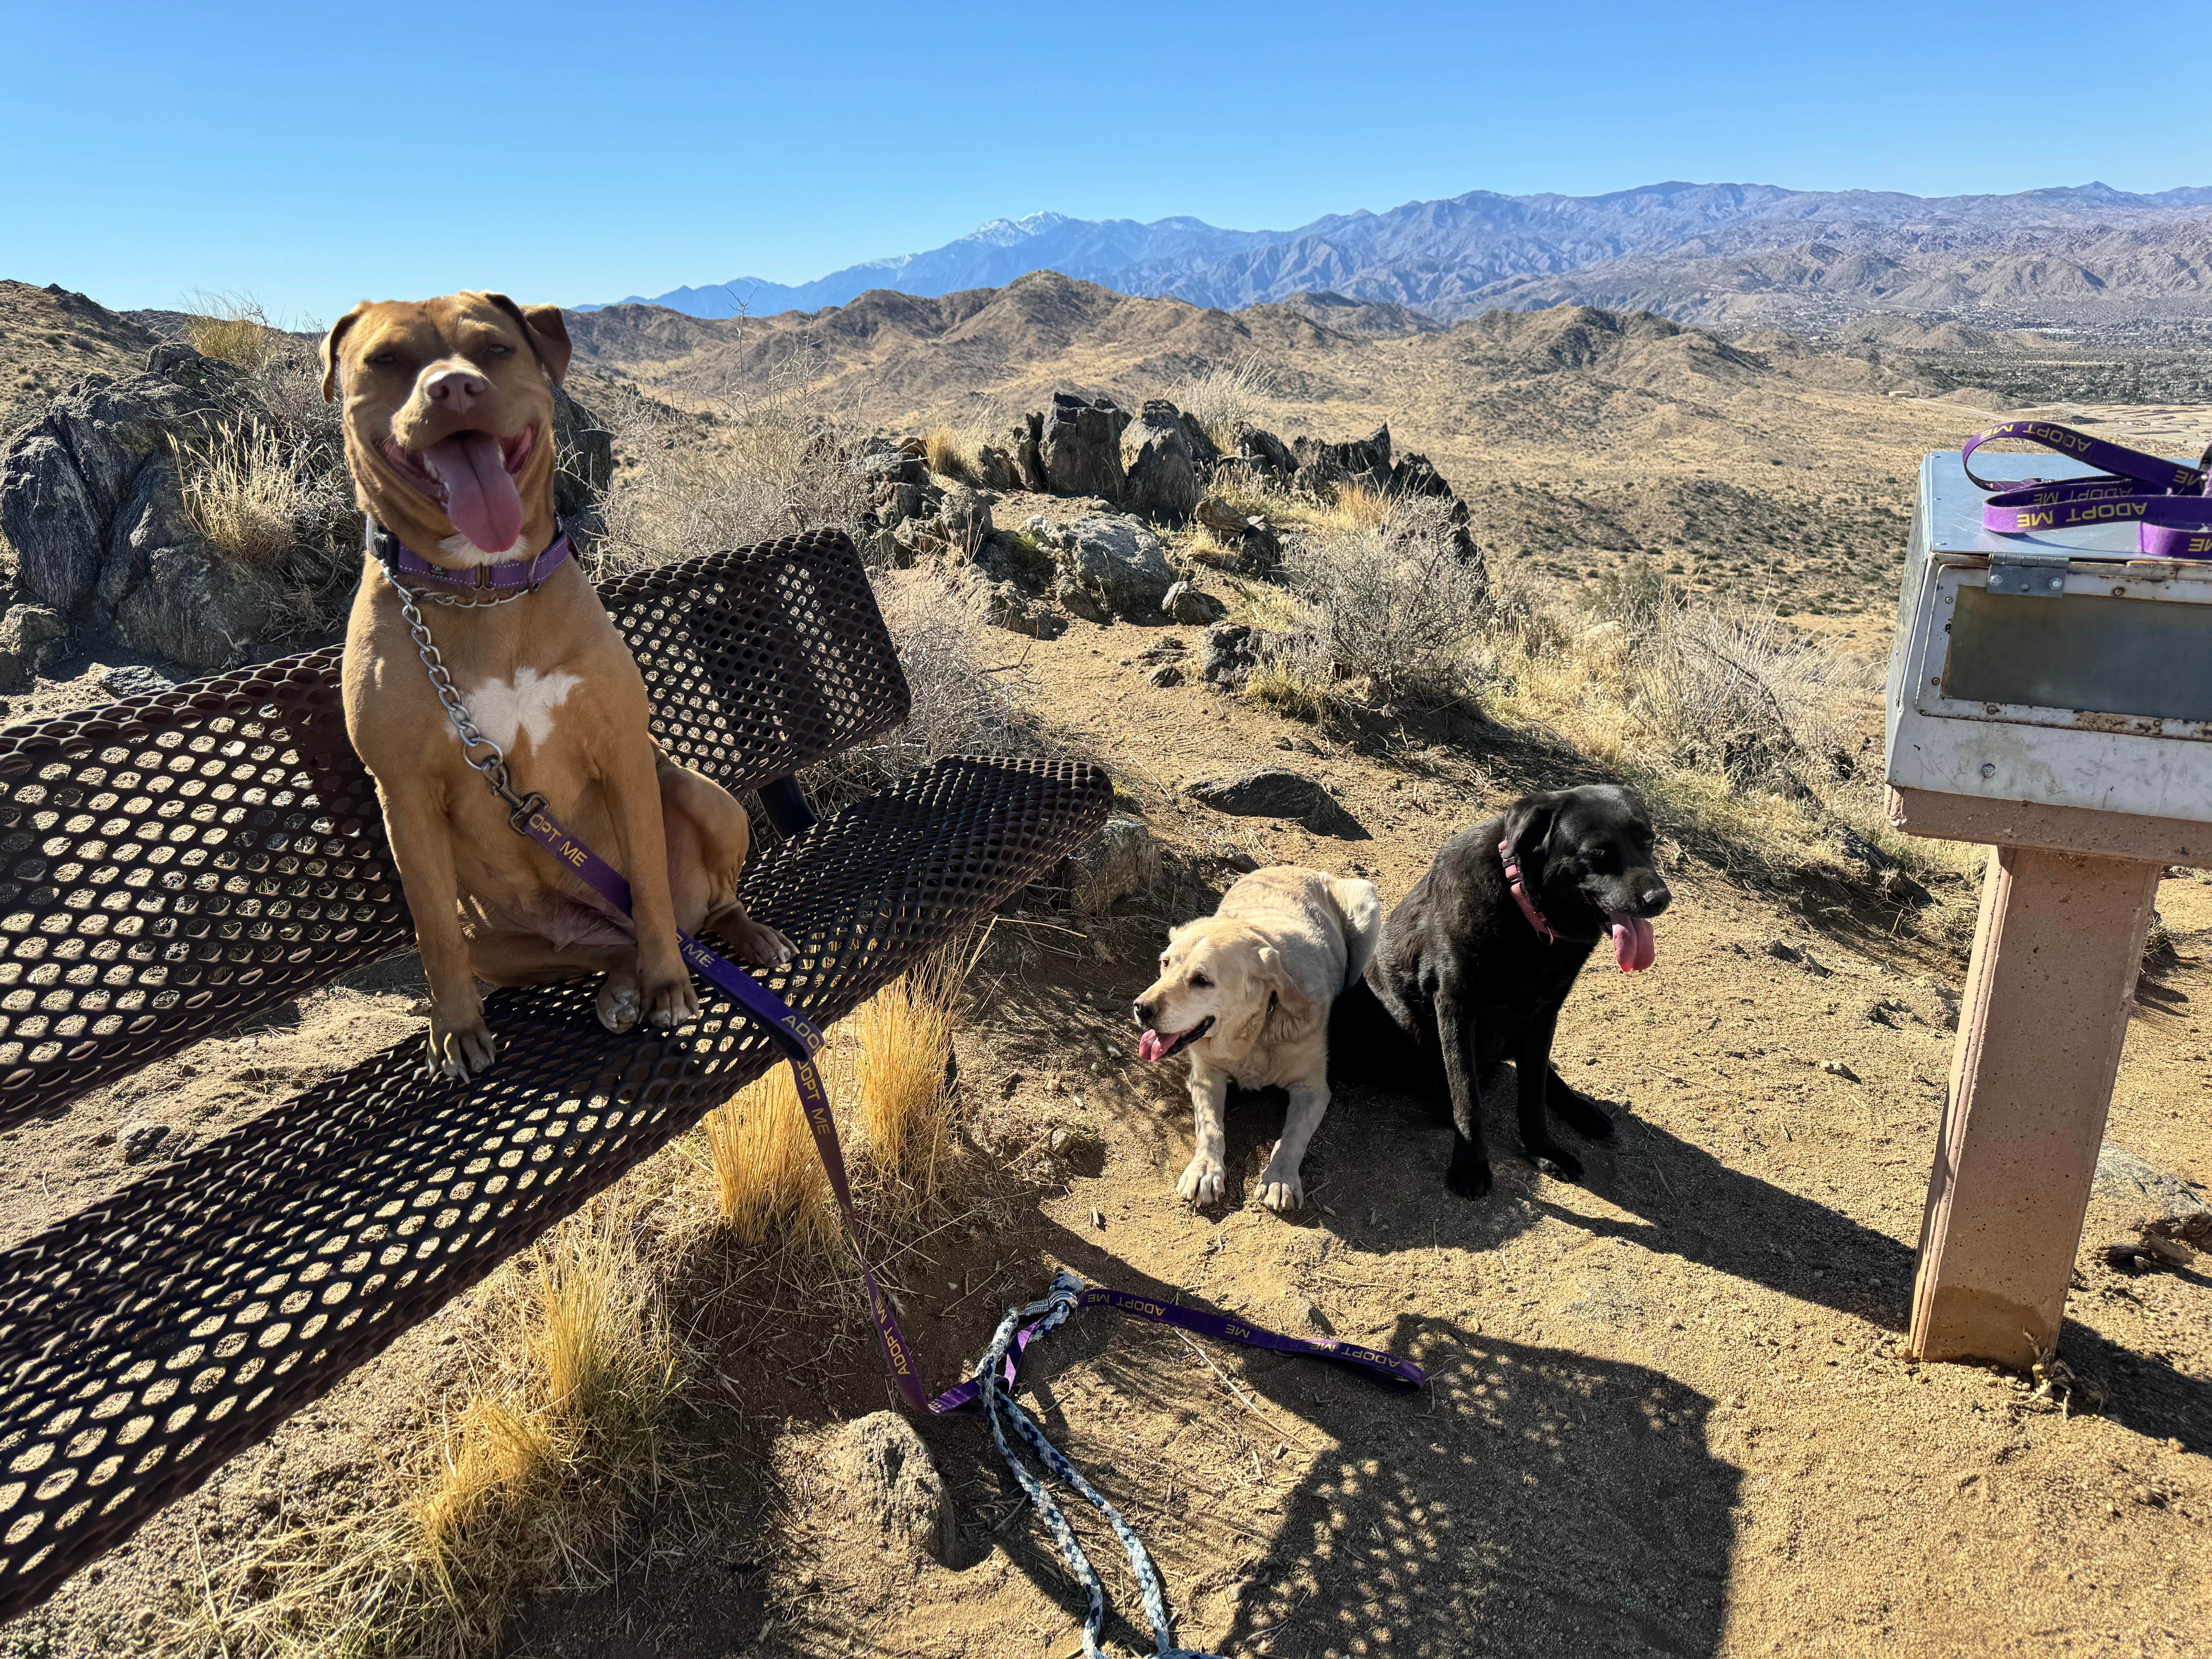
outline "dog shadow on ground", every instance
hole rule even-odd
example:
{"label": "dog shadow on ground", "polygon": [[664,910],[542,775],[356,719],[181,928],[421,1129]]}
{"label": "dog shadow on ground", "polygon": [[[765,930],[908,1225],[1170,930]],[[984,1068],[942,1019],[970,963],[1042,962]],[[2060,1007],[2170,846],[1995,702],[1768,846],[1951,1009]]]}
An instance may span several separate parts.
{"label": "dog shadow on ground", "polygon": [[[1168,1420],[1190,1419],[1189,1358],[1172,1334],[1099,1308],[1086,1310],[1035,1352],[1023,1383],[1041,1424],[1160,1553],[1173,1607],[1228,1652],[1346,1653],[1575,1655],[1613,1651],[1705,1655],[1719,1650],[1740,1471],[1707,1449],[1708,1397],[1651,1369],[1492,1337],[1452,1320],[1403,1315],[1382,1341],[1428,1368],[1428,1389],[1409,1389],[1327,1361],[1237,1349],[1252,1403],[1203,1428],[1215,1461],[1177,1480],[1101,1421],[1100,1389]],[[1110,1638],[1141,1651],[1152,1644],[1119,1544],[1072,1492],[1058,1487],[1108,1593]],[[1165,1297],[1176,1297],[1076,1233],[1064,1233],[1048,1250],[1092,1279]],[[1011,1551],[1018,1565],[1076,1619],[1083,1601],[1039,1530]],[[1281,1455],[1306,1457],[1305,1474],[1288,1498],[1271,1497],[1262,1474]],[[1053,1379],[1080,1370],[1083,1398],[1065,1413]]]}

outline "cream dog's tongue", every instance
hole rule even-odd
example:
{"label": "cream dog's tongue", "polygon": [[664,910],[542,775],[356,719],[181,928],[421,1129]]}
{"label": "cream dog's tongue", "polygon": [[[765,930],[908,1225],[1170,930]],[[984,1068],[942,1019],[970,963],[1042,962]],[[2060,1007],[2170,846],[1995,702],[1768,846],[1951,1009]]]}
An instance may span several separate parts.
{"label": "cream dog's tongue", "polygon": [[1170,1045],[1169,1040],[1163,1038],[1157,1030],[1147,1029],[1141,1036],[1139,1045],[1139,1058],[1146,1061],[1156,1060],[1164,1053]]}
{"label": "cream dog's tongue", "polygon": [[1654,931],[1650,920],[1620,911],[1611,917],[1611,928],[1618,966],[1623,972],[1637,972],[1650,968],[1656,957]]}
{"label": "cream dog's tongue", "polygon": [[513,477],[507,471],[500,442],[489,434],[474,431],[459,434],[429,447],[423,452],[425,464],[447,490],[446,512],[457,530],[479,549],[502,554],[520,538],[524,510]]}

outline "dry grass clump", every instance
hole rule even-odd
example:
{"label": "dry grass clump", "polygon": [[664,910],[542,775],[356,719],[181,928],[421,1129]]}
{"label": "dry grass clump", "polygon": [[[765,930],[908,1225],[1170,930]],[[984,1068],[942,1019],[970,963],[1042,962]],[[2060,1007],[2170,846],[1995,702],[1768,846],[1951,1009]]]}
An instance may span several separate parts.
{"label": "dry grass clump", "polygon": [[1290,540],[1284,553],[1284,577],[1304,605],[1290,646],[1251,684],[1254,694],[1279,702],[1317,704],[1348,694],[1376,705],[1437,708],[1460,699],[1469,690],[1473,650],[1483,626],[1486,583],[1484,561],[1459,546],[1447,503],[1427,497],[1387,498],[1356,489],[1341,493],[1333,515]]}
{"label": "dry grass clump", "polygon": [[931,1211],[943,1197],[949,1170],[953,1099],[951,1080],[957,1013],[972,958],[951,947],[942,949],[881,992],[847,1022],[852,1046],[851,1066],[863,1123],[866,1161],[882,1184],[875,1207],[907,1221]]}
{"label": "dry grass clump", "polygon": [[360,520],[343,465],[319,434],[306,434],[248,415],[170,441],[186,520],[234,571],[260,591],[269,616],[262,636],[272,642],[327,631],[358,573]]}
{"label": "dry grass clump", "polygon": [[568,1223],[492,1282],[495,1301],[477,1340],[479,1374],[458,1407],[434,1413],[418,1443],[402,1453],[400,1501],[368,1516],[287,1534],[238,1557],[205,1581],[198,1606],[161,1641],[162,1650],[257,1659],[263,1656],[422,1656],[424,1659],[460,1659],[490,1650],[518,1596],[562,1569],[585,1575],[624,1515],[661,1477],[660,1423],[676,1387],[677,1368],[656,1267],[636,1243],[641,1217],[616,1199]]}
{"label": "dry grass clump", "polygon": [[[779,1061],[770,1071],[702,1120],[708,1167],[721,1220],[738,1243],[752,1249],[782,1243],[811,1249],[831,1238],[837,1224],[827,1182],[788,1065]],[[842,1094],[832,1055],[825,1054],[817,1062],[834,1101]]]}
{"label": "dry grass clump", "polygon": [[932,428],[923,439],[926,461],[932,472],[963,481],[973,482],[975,470],[974,447],[968,435],[949,426],[940,425]]}
{"label": "dry grass clump", "polygon": [[597,413],[614,440],[618,466],[601,509],[605,527],[597,555],[599,574],[619,574],[830,525],[855,530],[868,503],[869,486],[852,422],[840,420],[792,368],[772,374],[757,391],[738,397],[712,417],[689,416],[626,387],[611,391]]}
{"label": "dry grass clump", "polygon": [[1248,356],[1231,364],[1212,365],[1170,386],[1166,395],[1184,412],[1193,417],[1219,447],[1233,452],[1237,425],[1255,424],[1279,393],[1279,376],[1258,357]]}
{"label": "dry grass clump", "polygon": [[231,364],[251,375],[258,374],[296,349],[293,337],[272,321],[259,301],[249,295],[203,292],[192,295],[195,311],[183,324],[185,341],[204,356]]}

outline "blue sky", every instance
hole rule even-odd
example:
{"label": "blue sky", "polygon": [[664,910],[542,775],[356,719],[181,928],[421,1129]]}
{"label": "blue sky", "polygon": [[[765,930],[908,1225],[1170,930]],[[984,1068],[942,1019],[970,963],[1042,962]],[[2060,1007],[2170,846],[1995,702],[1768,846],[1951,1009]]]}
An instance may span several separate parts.
{"label": "blue sky", "polygon": [[1193,216],[1224,226],[1267,228],[1479,188],[1593,193],[1673,178],[1949,194],[2101,180],[2130,190],[2212,182],[2203,125],[2203,9],[2143,0],[2100,15],[2124,20],[2125,48],[2103,81],[2068,88],[2063,69],[2101,48],[2079,7],[1522,4],[974,6],[576,4],[554,0],[514,7],[0,3],[0,276],[75,288],[114,307],[176,307],[195,290],[249,292],[293,320],[328,319],[357,300],[494,286],[530,301],[597,301],[745,275],[798,283],[860,259],[940,245],[990,218],[1049,209],[1085,217]]}

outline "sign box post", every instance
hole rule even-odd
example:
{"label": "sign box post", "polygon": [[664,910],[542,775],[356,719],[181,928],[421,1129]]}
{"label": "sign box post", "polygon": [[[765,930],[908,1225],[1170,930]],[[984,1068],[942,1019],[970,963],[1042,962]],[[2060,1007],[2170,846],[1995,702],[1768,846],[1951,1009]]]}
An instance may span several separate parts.
{"label": "sign box post", "polygon": [[[2055,1347],[2160,878],[2166,865],[2212,865],[2212,562],[2142,560],[2132,522],[2057,535],[1996,535],[1981,527],[1982,497],[1954,452],[1924,459],[1886,698],[1887,765],[1892,822],[1911,834],[1988,844],[1991,850],[1923,1221],[1908,1346],[1918,1358],[2030,1364]],[[1985,476],[2014,479],[2086,475],[2079,463],[1983,451],[1973,459]]]}

